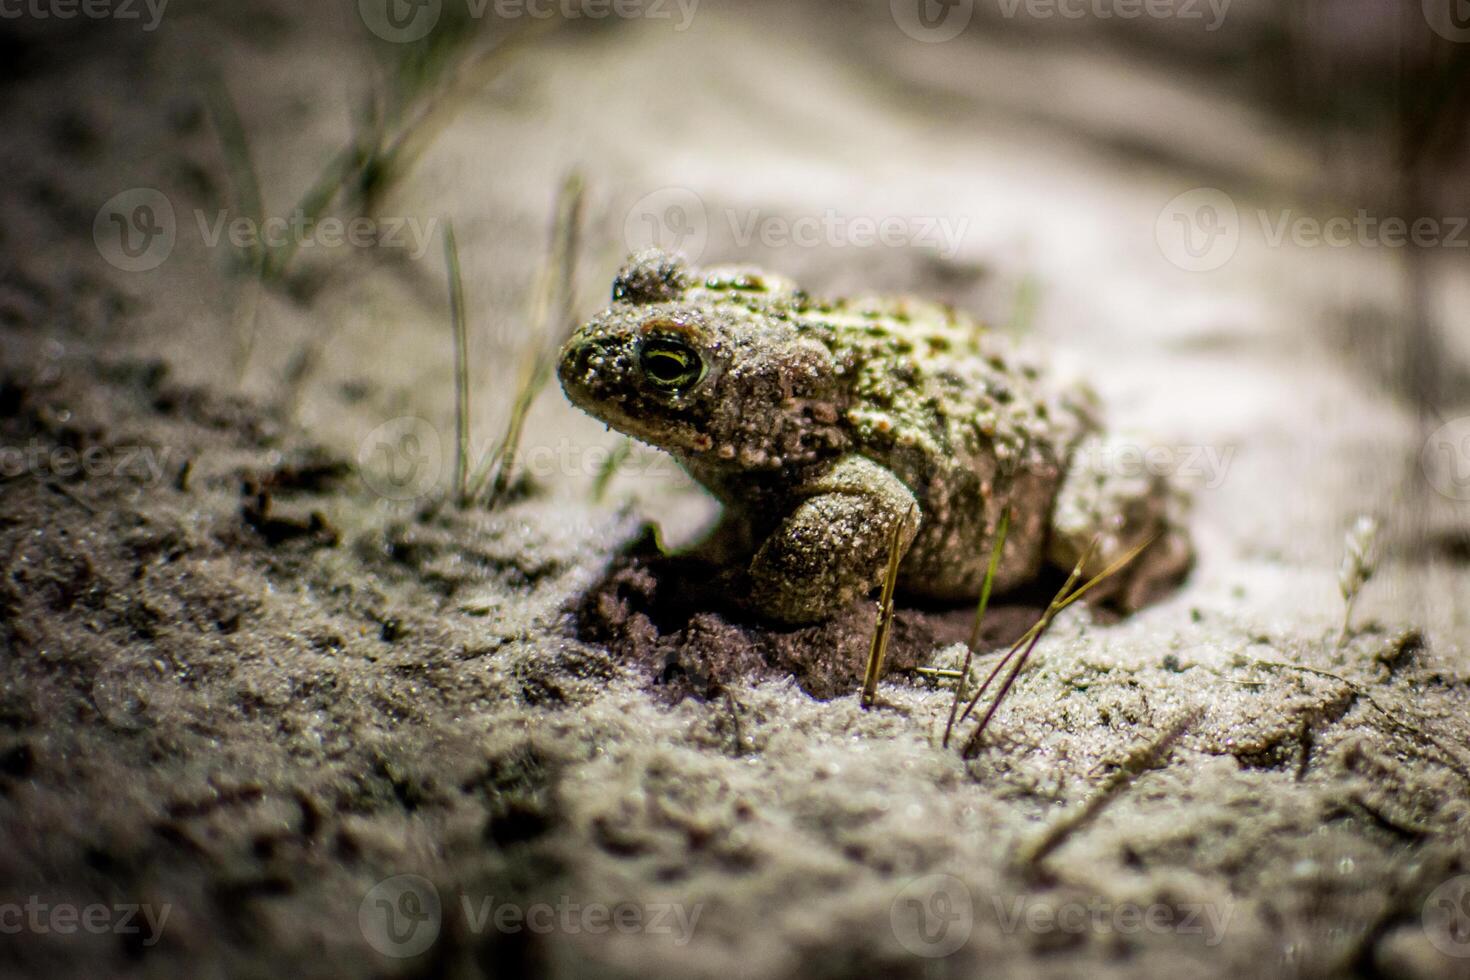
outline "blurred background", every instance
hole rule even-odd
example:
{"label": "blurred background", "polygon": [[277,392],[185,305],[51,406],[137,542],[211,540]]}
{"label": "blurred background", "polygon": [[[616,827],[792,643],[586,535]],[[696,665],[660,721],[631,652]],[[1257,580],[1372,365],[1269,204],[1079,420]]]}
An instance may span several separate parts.
{"label": "blurred background", "polygon": [[[652,241],[702,260],[764,264],[821,293],[914,292],[961,305],[1072,354],[1128,423],[1146,423],[1177,444],[1235,451],[1220,519],[1251,524],[1283,554],[1335,546],[1346,512],[1390,509],[1421,516],[1405,545],[1464,553],[1466,543],[1417,463],[1425,439],[1464,409],[1467,348],[1466,128],[1470,29],[1452,2],[1220,0],[895,0],[891,3],[609,3],[379,0],[332,4],[160,2],[74,15],[39,2],[5,15],[5,264],[24,302],[28,282],[107,274],[139,298],[139,315],[96,341],[163,354],[187,375],[283,405],[301,425],[350,450],[385,421],[410,414],[452,433],[453,372],[443,231],[453,224],[464,268],[476,444],[502,430],[528,346],[547,343],[528,326],[559,184],[575,172],[587,185],[575,314],[594,312],[622,256]],[[536,401],[529,430],[560,476],[593,478],[597,468],[555,447],[611,441],[550,395]]]}
{"label": "blurred background", "polygon": [[[287,424],[357,465],[376,520],[408,516],[453,480],[456,404],[452,260],[462,269],[472,460],[483,460],[527,407],[514,474],[552,512],[590,494],[661,522],[671,541],[687,541],[713,516],[713,505],[668,464],[573,410],[536,369],[570,327],[605,304],[612,276],[630,251],[656,243],[697,261],[750,263],[794,278],[814,294],[911,293],[964,307],[1089,379],[1119,426],[1149,432],[1170,451],[1164,463],[1194,492],[1200,560],[1187,602],[1211,610],[1244,598],[1253,620],[1279,622],[1286,637],[1336,629],[1343,615],[1337,570],[1345,533],[1364,514],[1379,520],[1383,566],[1360,615],[1416,623],[1446,656],[1463,660],[1470,540],[1470,18],[1464,0],[634,0],[19,1],[0,4],[0,339],[58,362],[80,350],[164,359],[180,381],[277,410]],[[544,312],[552,242],[565,230],[569,180],[581,215],[564,316]]]}

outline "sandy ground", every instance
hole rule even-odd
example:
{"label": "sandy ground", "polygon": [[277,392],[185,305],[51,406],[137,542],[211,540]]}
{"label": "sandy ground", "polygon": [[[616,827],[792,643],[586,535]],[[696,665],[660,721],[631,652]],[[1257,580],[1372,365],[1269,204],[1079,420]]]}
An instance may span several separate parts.
{"label": "sandy ground", "polygon": [[[1320,141],[1262,108],[1240,76],[1177,70],[1200,44],[1227,55],[1258,43],[1264,4],[1241,4],[1217,37],[1161,36],[1167,59],[1104,43],[1109,33],[976,21],[962,43],[907,40],[885,8],[706,5],[682,31],[680,15],[542,32],[466,69],[415,135],[412,161],[380,186],[371,214],[407,233],[376,248],[302,248],[288,275],[261,286],[208,230],[248,209],[239,171],[222,147],[219,84],[233,95],[266,214],[288,214],[374,103],[388,119],[413,81],[399,46],[375,42],[351,5],[219,4],[169,10],[156,32],[122,21],[6,25],[43,45],[8,69],[3,202],[0,579],[0,959],[6,976],[636,976],[1470,976],[1470,803],[1467,505],[1423,452],[1426,430],[1466,413],[1466,273],[1449,250],[1422,258],[1453,401],[1431,425],[1393,379],[1402,352],[1403,250],[1274,245],[1257,213],[1337,214]],[[617,439],[548,389],[532,407],[516,493],[496,510],[427,507],[450,480],[455,400],[442,230],[452,220],[466,269],[477,452],[502,431],[531,334],[529,310],[559,179],[575,167],[589,184],[578,310],[595,310],[619,260],[652,229],[708,260],[751,260],[827,293],[908,291],[954,302],[1044,343],[1103,392],[1117,425],[1155,433],[1194,490],[1198,567],[1176,595],[1123,621],[1074,607],[1047,634],[974,760],[940,745],[951,692],[911,668],[958,665],[970,612],[902,606],[879,708],[856,703],[873,611],[866,604],[822,628],[783,634],[729,617],[651,546],[650,520],[674,543],[693,539],[714,508],[656,454],[634,451],[599,498],[592,488]],[[1161,217],[1179,193],[1219,186],[1242,216],[1237,251],[1216,269],[1189,272]],[[155,269],[126,272],[97,209],[133,187],[161,191],[175,219],[174,246]],[[1379,565],[1340,647],[1343,535],[1363,513],[1379,518]],[[1029,596],[1003,599],[989,621],[982,668],[1038,611]],[[859,247],[852,218],[903,218],[915,247]],[[781,241],[781,228],[831,217],[816,247]],[[52,915],[96,905],[108,913],[93,931]],[[525,24],[487,21],[476,38],[519,37]],[[1373,134],[1345,147],[1371,159]]]}

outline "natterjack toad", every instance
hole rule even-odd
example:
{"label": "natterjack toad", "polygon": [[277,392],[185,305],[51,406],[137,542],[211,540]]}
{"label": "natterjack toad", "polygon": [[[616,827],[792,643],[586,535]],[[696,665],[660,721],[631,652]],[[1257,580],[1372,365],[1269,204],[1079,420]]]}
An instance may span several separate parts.
{"label": "natterjack toad", "polygon": [[612,305],[574,334],[560,355],[559,379],[572,402],[616,429],[668,451],[725,506],[724,519],[707,547],[748,574],[747,604],[771,620],[798,625],[826,619],[880,583],[895,523],[905,521],[899,588],[912,596],[967,601],[979,594],[1002,514],[1013,513],[995,583],[997,592],[1026,583],[1049,564],[1070,570],[1095,536],[1099,542],[1085,574],[1094,574],[1140,543],[1156,539],[1135,562],[1105,584],[1106,595],[1134,608],[1187,569],[1192,551],[1178,518],[1180,497],[1162,478],[1135,467],[1126,473],[1100,430],[1094,398],[1085,388],[1055,388],[996,335],[951,309],[911,299],[815,300],[783,277],[741,268],[694,269],[667,253],[652,251],[638,254],[615,280]]}

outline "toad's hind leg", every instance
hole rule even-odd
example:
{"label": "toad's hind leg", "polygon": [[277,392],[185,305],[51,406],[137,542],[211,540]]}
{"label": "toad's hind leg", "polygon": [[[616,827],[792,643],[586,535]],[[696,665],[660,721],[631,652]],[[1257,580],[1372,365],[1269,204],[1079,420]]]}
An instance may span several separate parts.
{"label": "toad's hind leg", "polygon": [[1132,612],[1160,596],[1180,580],[1193,563],[1193,549],[1183,522],[1188,499],[1163,475],[1151,472],[1146,464],[1145,443],[1113,436],[1089,435],[1069,457],[1069,470],[1060,487],[1053,510],[1048,559],[1058,567],[1070,572],[1095,538],[1098,543],[1083,573],[1083,580],[1090,579],[1145,542],[1151,542],[1132,562],[1099,585],[1087,596],[1093,601],[1108,601]]}

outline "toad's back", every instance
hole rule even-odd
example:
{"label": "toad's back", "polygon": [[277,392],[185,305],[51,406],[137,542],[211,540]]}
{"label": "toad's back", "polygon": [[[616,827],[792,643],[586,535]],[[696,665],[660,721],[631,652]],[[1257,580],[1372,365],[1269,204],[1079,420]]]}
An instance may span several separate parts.
{"label": "toad's back", "polygon": [[1010,508],[1011,523],[996,586],[1005,589],[1033,578],[1044,561],[1051,512],[1069,453],[1084,435],[1096,429],[1094,400],[1087,388],[1056,385],[1034,362],[978,322],[952,309],[906,298],[867,298],[812,306],[793,313],[794,329],[822,342],[836,358],[847,402],[842,418],[857,451],[893,472],[915,494],[925,518],[903,564],[904,577],[923,593],[939,598],[970,598],[980,589],[1001,515]]}

